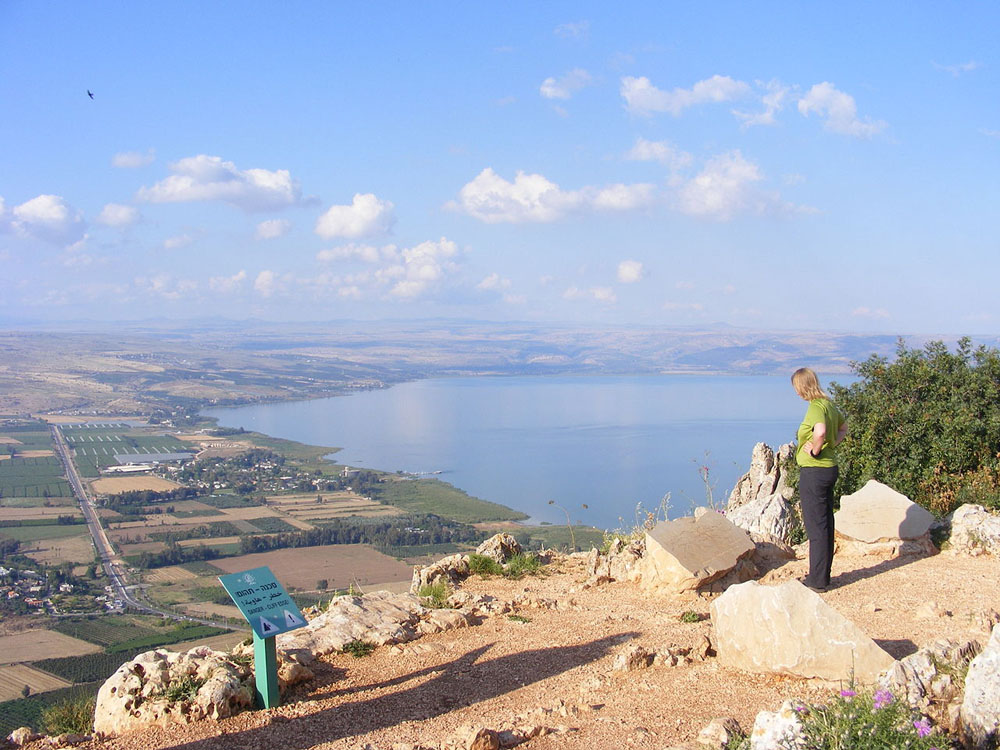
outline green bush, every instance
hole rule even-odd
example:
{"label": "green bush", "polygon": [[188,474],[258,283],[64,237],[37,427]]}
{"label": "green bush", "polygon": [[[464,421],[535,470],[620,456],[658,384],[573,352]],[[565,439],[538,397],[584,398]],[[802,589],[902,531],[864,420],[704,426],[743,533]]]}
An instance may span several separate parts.
{"label": "green bush", "polygon": [[64,700],[46,708],[42,712],[41,722],[46,733],[53,735],[68,733],[83,734],[91,734],[93,730],[93,722],[96,700],[95,696]]}
{"label": "green bush", "polygon": [[679,618],[681,622],[690,624],[693,623],[697,623],[702,621],[703,617],[702,615],[692,610],[688,610],[681,614]]}
{"label": "green bush", "polygon": [[350,654],[356,658],[362,658],[370,654],[375,649],[375,645],[361,640],[354,640],[344,644],[342,651],[344,653]]}
{"label": "green bush", "polygon": [[469,555],[469,568],[471,573],[483,576],[499,576],[504,574],[504,567],[488,556],[476,553]]}
{"label": "green bush", "polygon": [[423,606],[431,608],[451,608],[447,600],[451,593],[449,586],[443,580],[433,584],[426,584],[420,587],[418,594]]}
{"label": "green bush", "polygon": [[927,750],[949,746],[939,734],[933,733],[927,720],[912,711],[905,701],[899,701],[887,690],[877,690],[873,694],[845,688],[828,705],[803,707],[801,714],[805,746],[815,750]]}
{"label": "green bush", "polygon": [[204,684],[206,680],[197,678],[192,675],[189,675],[178,681],[172,682],[163,692],[163,696],[168,700],[172,702],[191,700],[195,697],[198,691]]}
{"label": "green bush", "polygon": [[849,434],[838,450],[840,468],[837,494],[853,493],[872,477],[889,485],[935,513],[944,515],[962,502],[974,501],[1000,509],[1000,351],[984,347],[973,349],[970,339],[962,338],[953,354],[942,341],[928,343],[923,349],[910,349],[900,340],[894,362],[875,355],[851,366],[861,380],[847,387],[831,384],[831,394],[836,404],[848,417]]}
{"label": "green bush", "polygon": [[509,578],[517,579],[522,577],[527,574],[537,574],[541,569],[542,565],[538,556],[532,553],[514,555],[509,559],[504,567],[504,575]]}

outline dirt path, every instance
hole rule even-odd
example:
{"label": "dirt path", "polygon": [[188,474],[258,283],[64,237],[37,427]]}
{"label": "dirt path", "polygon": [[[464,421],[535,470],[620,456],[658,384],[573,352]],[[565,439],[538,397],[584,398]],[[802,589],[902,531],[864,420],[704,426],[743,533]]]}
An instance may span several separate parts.
{"label": "dirt path", "polygon": [[[157,729],[113,739],[95,746],[111,750],[329,749],[392,749],[394,745],[442,745],[464,724],[495,729],[526,724],[558,729],[519,746],[528,750],[571,748],[620,750],[624,747],[657,750],[691,739],[715,716],[733,716],[748,730],[758,710],[775,708],[787,697],[822,700],[831,694],[832,685],[784,677],[753,675],[722,668],[714,658],[675,667],[657,666],[634,672],[613,672],[614,656],[633,642],[656,650],[670,645],[689,646],[712,631],[709,621],[685,625],[678,618],[686,609],[708,614],[708,599],[683,600],[645,597],[635,585],[614,583],[579,591],[585,575],[580,559],[563,559],[547,577],[515,581],[470,579],[463,589],[510,600],[524,593],[558,602],[558,608],[528,607],[517,611],[529,623],[496,616],[475,627],[427,637],[401,647],[382,647],[363,660],[344,655],[327,656],[318,679],[289,696],[281,708],[166,730]],[[830,605],[854,621],[898,657],[938,637],[985,639],[974,623],[974,615],[988,607],[1000,610],[1000,559],[960,558],[944,554],[898,564],[838,556],[834,569],[836,588],[822,596]],[[769,574],[764,582],[777,582],[804,573],[805,562],[795,561]],[[927,617],[919,605],[932,600],[952,614]]]}

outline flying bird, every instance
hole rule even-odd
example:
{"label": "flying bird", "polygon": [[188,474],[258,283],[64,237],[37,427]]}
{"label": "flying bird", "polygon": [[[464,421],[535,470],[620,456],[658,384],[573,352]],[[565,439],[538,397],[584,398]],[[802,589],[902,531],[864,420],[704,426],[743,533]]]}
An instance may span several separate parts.
{"label": "flying bird", "polygon": [[92,99],[94,99],[94,95],[88,88],[87,92],[88,96]]}

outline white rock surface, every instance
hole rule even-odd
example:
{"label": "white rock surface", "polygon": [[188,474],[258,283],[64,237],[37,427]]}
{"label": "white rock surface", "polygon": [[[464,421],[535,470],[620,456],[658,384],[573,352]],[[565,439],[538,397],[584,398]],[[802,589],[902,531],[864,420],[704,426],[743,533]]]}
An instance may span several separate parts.
{"label": "white rock surface", "polygon": [[753,448],[749,470],[737,482],[730,494],[727,505],[727,513],[741,506],[778,493],[786,500],[790,500],[794,493],[787,483],[787,477],[784,468],[793,457],[793,447],[791,443],[780,446],[777,452],[765,443],[757,443]]}
{"label": "white rock surface", "polygon": [[727,512],[726,517],[735,525],[747,531],[755,542],[766,542],[782,544],[788,544],[796,521],[792,508],[780,494],[774,493],[751,501]]}
{"label": "white rock surface", "polygon": [[[252,674],[248,668],[231,662],[228,654],[215,651],[207,647],[199,647],[184,653],[156,650],[148,651],[125,663],[102,685],[97,696],[94,725],[96,733],[115,734],[155,725],[183,724],[206,718],[225,718],[252,705]],[[186,680],[198,687],[192,697],[170,700],[168,690]]]}
{"label": "white rock surface", "polygon": [[750,750],[797,750],[806,746],[803,734],[803,730],[798,709],[803,707],[796,701],[785,701],[777,712],[761,711],[757,716],[750,734]]}
{"label": "white rock surface", "polygon": [[982,505],[964,504],[954,511],[947,521],[951,529],[950,548],[954,553],[976,555],[985,554],[1000,555],[1000,517],[989,512]]}
{"label": "white rock surface", "polygon": [[645,535],[645,554],[641,562],[641,583],[643,588],[660,593],[682,593],[696,590],[724,576],[753,555],[756,547],[747,533],[716,512],[708,511],[696,518],[688,517],[660,523]]}
{"label": "white rock surface", "polygon": [[417,594],[424,585],[431,585],[443,581],[450,585],[456,585],[470,575],[468,555],[456,554],[444,558],[428,566],[415,566],[410,589],[411,593]]}
{"label": "white rock surface", "polygon": [[854,494],[842,496],[840,509],[835,515],[835,528],[839,534],[868,543],[897,539],[914,540],[926,536],[935,519],[932,514],[892,488],[875,480],[870,480]]}
{"label": "white rock surface", "polygon": [[801,677],[846,680],[852,675],[860,683],[873,683],[879,673],[891,667],[895,660],[854,624],[832,608],[819,596],[797,581],[790,581],[778,586],[763,586],[751,581],[731,587],[711,604],[715,636],[713,640],[720,664],[752,672],[787,674]]}
{"label": "white rock surface", "polygon": [[502,564],[514,556],[522,553],[521,545],[511,534],[505,533],[499,533],[484,541],[476,550],[476,554],[484,555],[492,559],[496,562]]}
{"label": "white rock surface", "polygon": [[970,664],[965,684],[965,692],[960,714],[963,736],[969,746],[978,750],[985,750],[996,747],[1000,742],[1000,624],[994,629],[986,647]]}

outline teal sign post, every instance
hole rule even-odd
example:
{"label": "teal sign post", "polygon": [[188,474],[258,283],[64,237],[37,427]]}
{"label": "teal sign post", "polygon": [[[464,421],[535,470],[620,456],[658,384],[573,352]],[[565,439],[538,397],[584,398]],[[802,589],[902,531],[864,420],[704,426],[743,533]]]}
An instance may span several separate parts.
{"label": "teal sign post", "polygon": [[253,629],[254,656],[257,704],[265,709],[279,705],[280,700],[278,684],[275,636],[307,624],[300,610],[267,566],[242,572],[219,576],[220,582]]}

